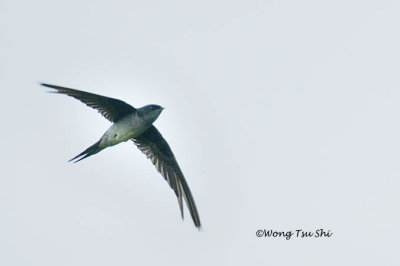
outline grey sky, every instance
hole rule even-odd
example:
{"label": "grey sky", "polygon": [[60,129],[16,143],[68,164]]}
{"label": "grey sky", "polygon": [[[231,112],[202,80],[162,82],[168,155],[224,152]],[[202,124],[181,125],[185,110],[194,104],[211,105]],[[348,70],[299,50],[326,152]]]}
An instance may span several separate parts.
{"label": "grey sky", "polygon": [[[399,233],[400,118],[400,33],[400,3],[395,1],[112,1],[21,1],[0,0],[0,87],[3,95],[0,107],[2,147],[0,161],[0,265],[340,265],[396,265]],[[121,99],[136,107],[154,103],[166,108],[155,124],[171,146],[193,192],[203,225],[203,232],[196,231],[187,213],[182,223],[175,196],[151,163],[132,143],[122,143],[76,164],[66,162],[97,140],[110,124],[99,114],[77,101],[64,95],[47,94],[39,82],[53,83]],[[314,230],[319,228],[330,229],[335,234],[329,239],[276,239],[255,237],[257,229],[292,230]]]}

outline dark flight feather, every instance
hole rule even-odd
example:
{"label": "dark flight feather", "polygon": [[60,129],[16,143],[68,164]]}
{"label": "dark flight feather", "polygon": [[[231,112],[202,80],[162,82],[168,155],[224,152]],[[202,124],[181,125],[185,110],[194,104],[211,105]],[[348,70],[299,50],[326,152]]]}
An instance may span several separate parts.
{"label": "dark flight feather", "polygon": [[55,93],[65,94],[79,100],[84,103],[88,106],[99,111],[104,117],[112,122],[115,122],[126,115],[131,113],[135,113],[136,109],[130,105],[120,100],[99,95],[64,87],[53,85],[41,83],[41,85],[57,90]]}
{"label": "dark flight feather", "polygon": [[181,211],[182,219],[183,217],[183,210],[182,197],[184,198],[196,227],[200,228],[201,225],[199,216],[192,194],[188,185],[180,168],[170,147],[157,129],[153,126],[152,126],[138,137],[132,140],[141,151],[149,158],[166,180],[177,196]]}

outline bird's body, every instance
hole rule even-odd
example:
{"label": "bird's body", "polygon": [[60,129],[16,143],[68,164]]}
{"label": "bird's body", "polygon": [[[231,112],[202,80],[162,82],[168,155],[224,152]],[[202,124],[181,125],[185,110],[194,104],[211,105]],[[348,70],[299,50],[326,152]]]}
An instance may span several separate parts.
{"label": "bird's body", "polygon": [[139,108],[138,111],[134,113],[125,116],[110,126],[110,127],[104,134],[100,140],[100,147],[107,147],[112,146],[117,144],[137,137],[147,130],[157,118],[161,111],[157,115],[157,111],[154,116],[148,117],[144,117],[141,113]]}
{"label": "bird's body", "polygon": [[95,154],[106,148],[131,139],[141,151],[150,159],[157,169],[167,181],[177,196],[181,212],[183,219],[183,206],[182,199],[184,199],[188,207],[193,220],[196,227],[200,228],[200,221],[197,209],[192,195],[188,185],[168,144],[153,124],[161,113],[163,108],[157,105],[147,105],[137,109],[120,100],[115,99],[86,92],[58,86],[46,84],[41,85],[57,90],[54,92],[68,95],[77,99],[89,106],[99,111],[102,115],[113,123],[110,127],[97,142],[70,160],[77,162]]}

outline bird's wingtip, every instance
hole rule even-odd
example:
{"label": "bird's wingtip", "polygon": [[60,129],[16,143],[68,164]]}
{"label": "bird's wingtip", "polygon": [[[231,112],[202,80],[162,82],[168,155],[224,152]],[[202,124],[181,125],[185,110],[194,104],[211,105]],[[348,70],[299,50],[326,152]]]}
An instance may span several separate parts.
{"label": "bird's wingtip", "polygon": [[51,85],[46,83],[40,82],[39,81],[39,85],[43,86],[48,88],[55,89],[55,91],[45,91],[48,93],[57,93],[58,91]]}

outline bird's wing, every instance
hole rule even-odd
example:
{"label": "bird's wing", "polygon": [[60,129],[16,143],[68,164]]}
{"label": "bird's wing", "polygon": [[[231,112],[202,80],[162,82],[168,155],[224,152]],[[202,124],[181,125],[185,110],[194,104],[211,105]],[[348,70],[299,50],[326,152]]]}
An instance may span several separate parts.
{"label": "bird's wing", "polygon": [[65,94],[75,98],[86,104],[88,106],[95,109],[103,115],[104,117],[112,122],[115,122],[126,115],[132,113],[136,111],[136,109],[130,105],[120,100],[99,95],[73,89],[42,83],[43,86],[51,88],[56,90],[55,93]]}
{"label": "bird's wing", "polygon": [[138,137],[133,139],[132,140],[141,151],[150,159],[157,169],[167,181],[172,189],[173,189],[178,199],[182,217],[183,219],[183,210],[182,197],[184,198],[196,227],[200,227],[200,219],[192,194],[181,170],[169,145],[159,132],[154,126],[152,126]]}

